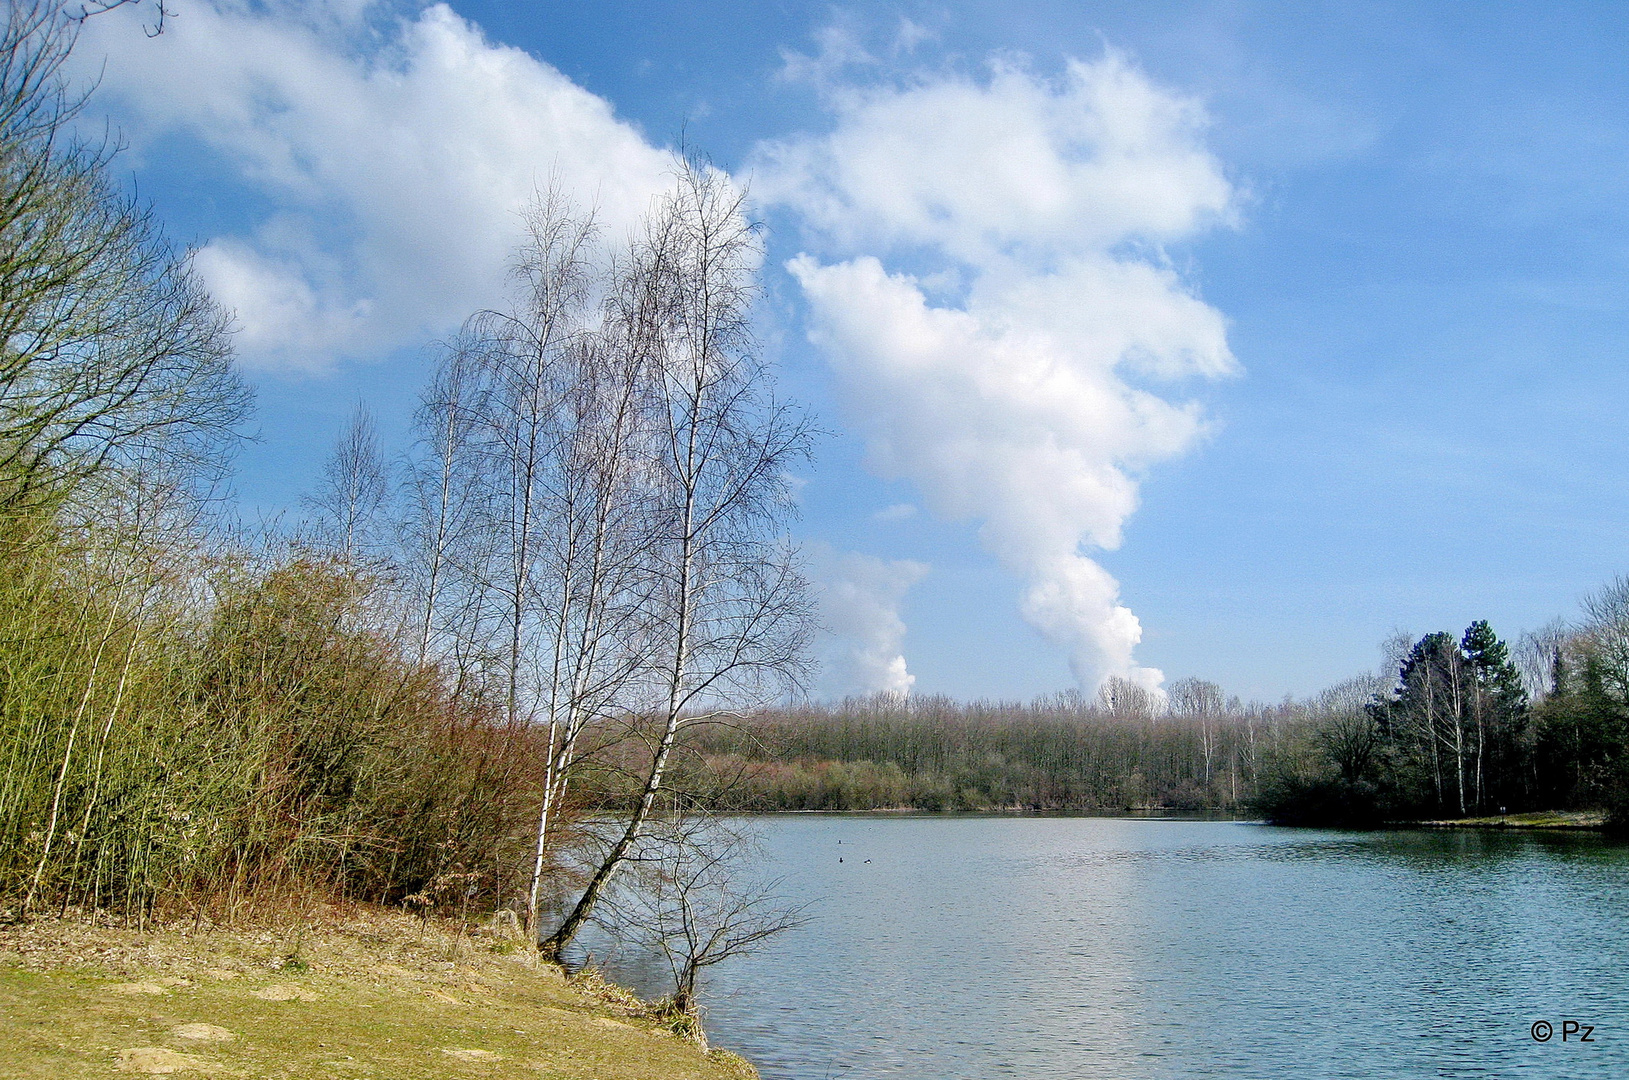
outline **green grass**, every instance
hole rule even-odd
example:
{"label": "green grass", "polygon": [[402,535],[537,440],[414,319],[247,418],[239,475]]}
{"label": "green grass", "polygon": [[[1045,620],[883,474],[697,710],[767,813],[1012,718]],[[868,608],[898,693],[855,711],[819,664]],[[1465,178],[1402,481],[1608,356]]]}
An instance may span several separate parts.
{"label": "green grass", "polygon": [[1498,828],[1525,829],[1598,829],[1603,827],[1605,820],[1604,811],[1540,811],[1533,812],[1420,822],[1421,825],[1440,827]]}
{"label": "green grass", "polygon": [[[0,930],[0,1025],[5,1075],[21,1080],[166,1074],[181,1076],[341,1080],[413,1080],[448,1077],[738,1080],[755,1075],[744,1062],[671,1035],[634,998],[591,980],[569,980],[533,959],[529,950],[495,951],[492,937],[468,937],[406,917],[376,914],[301,931],[305,971],[286,967],[288,932],[276,930],[190,933],[173,929],[141,934],[64,921]],[[224,1029],[234,1037],[216,1041],[183,1038],[175,1029],[201,1023]]]}

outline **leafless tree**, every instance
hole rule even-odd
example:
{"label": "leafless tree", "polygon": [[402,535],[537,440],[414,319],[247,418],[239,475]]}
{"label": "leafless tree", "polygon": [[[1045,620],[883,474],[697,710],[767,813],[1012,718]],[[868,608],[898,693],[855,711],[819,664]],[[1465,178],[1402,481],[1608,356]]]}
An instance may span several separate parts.
{"label": "leafless tree", "polygon": [[515,262],[517,297],[512,309],[479,313],[444,352],[440,372],[419,416],[422,453],[413,487],[424,604],[420,635],[427,652],[434,623],[456,653],[495,662],[510,723],[541,725],[546,755],[527,912],[533,926],[555,812],[571,778],[585,728],[628,707],[627,688],[643,670],[651,522],[649,341],[655,321],[627,266],[608,266],[596,244],[593,223],[554,188],[541,194],[528,217],[528,237]]}
{"label": "leafless tree", "polygon": [[529,720],[541,701],[549,612],[546,604],[550,521],[548,501],[561,465],[560,414],[572,383],[572,357],[591,321],[594,279],[592,242],[596,232],[592,219],[577,213],[562,193],[553,188],[542,196],[528,218],[528,239],[515,268],[519,297],[513,311],[486,311],[474,317],[465,332],[479,345],[475,407],[478,422],[471,429],[470,449],[482,484],[483,523],[491,538],[488,564],[474,571],[496,600],[495,614],[502,627],[505,709],[512,724]]}
{"label": "leafless tree", "polygon": [[1416,640],[1415,636],[1410,632],[1399,627],[1394,629],[1382,641],[1379,646],[1382,656],[1383,670],[1388,676],[1392,673],[1398,672],[1408,659]]}
{"label": "leafless tree", "polygon": [[1565,619],[1557,618],[1534,630],[1523,633],[1512,650],[1512,659],[1516,666],[1530,700],[1537,701],[1561,690],[1554,682],[1559,658],[1563,655],[1568,641],[1577,631]]}
{"label": "leafless tree", "polygon": [[471,427],[477,422],[474,404],[476,381],[471,369],[480,346],[462,334],[441,346],[436,372],[414,417],[415,447],[406,464],[403,533],[408,572],[406,586],[415,592],[419,660],[429,658],[433,638],[446,643],[453,658],[462,657],[470,639],[469,604],[448,604],[448,598],[473,584],[467,569],[477,562],[467,552],[478,516],[480,486],[472,471],[469,449]]}
{"label": "leafless tree", "polygon": [[1211,780],[1213,763],[1217,748],[1217,728],[1222,716],[1224,705],[1221,687],[1214,683],[1195,678],[1185,678],[1172,684],[1167,693],[1167,707],[1172,715],[1195,724],[1199,731],[1204,783],[1208,785]]}
{"label": "leafless tree", "polygon": [[365,404],[358,403],[348,426],[337,439],[319,478],[315,492],[304,499],[307,509],[313,513],[320,539],[348,562],[355,563],[372,549],[389,490],[389,479],[372,414]]}
{"label": "leafless tree", "polygon": [[1581,604],[1583,615],[1580,626],[1588,652],[1601,676],[1603,687],[1619,701],[1629,701],[1629,577],[1619,577],[1584,598]]}
{"label": "leafless tree", "polygon": [[629,264],[630,300],[644,327],[643,370],[649,397],[647,463],[653,530],[642,563],[646,695],[637,713],[649,721],[638,730],[648,745],[649,765],[625,828],[612,845],[573,909],[541,947],[553,957],[574,938],[650,818],[680,731],[690,725],[729,718],[741,707],[771,699],[802,677],[813,616],[807,588],[783,536],[791,508],[786,471],[807,453],[809,429],[801,413],[772,397],[769,372],[756,353],[748,321],[761,254],[755,230],[744,214],[743,193],[716,170],[687,160],[679,167],[676,188],[653,217]]}
{"label": "leafless tree", "polygon": [[1367,707],[1387,692],[1390,680],[1382,675],[1364,675],[1345,680],[1322,691],[1312,701],[1312,712],[1319,720],[1318,735],[1327,756],[1345,781],[1356,782],[1364,777],[1380,748],[1380,732]]}
{"label": "leafless tree", "polygon": [[760,948],[772,938],[808,923],[807,907],[789,904],[778,895],[779,882],[754,876],[763,861],[751,836],[713,817],[701,814],[658,819],[640,841],[637,854],[630,859],[633,869],[607,905],[607,914],[599,919],[614,936],[662,958],[671,973],[673,991],[667,1005],[676,1015],[696,1016],[698,979],[706,969]]}
{"label": "leafless tree", "polygon": [[1098,706],[1116,718],[1147,718],[1154,714],[1156,699],[1153,693],[1142,686],[1118,676],[1109,676],[1098,690]]}
{"label": "leafless tree", "polygon": [[76,480],[149,454],[156,448],[196,477],[218,475],[235,443],[235,429],[247,413],[250,394],[232,371],[227,316],[206,294],[186,255],[173,251],[148,211],[114,189],[106,169],[115,146],[78,143],[67,130],[83,99],[69,96],[61,75],[78,27],[57,2],[20,0],[8,5],[0,46],[0,486],[0,503],[17,507],[47,498]]}
{"label": "leafless tree", "polygon": [[539,816],[528,906],[529,925],[535,925],[553,814],[572,778],[586,729],[625,710],[647,664],[650,645],[648,555],[655,518],[649,497],[647,343],[641,310],[624,306],[613,291],[599,332],[586,336],[571,357],[573,378],[566,388],[560,415],[557,481],[550,493],[550,650],[547,691],[549,755]]}

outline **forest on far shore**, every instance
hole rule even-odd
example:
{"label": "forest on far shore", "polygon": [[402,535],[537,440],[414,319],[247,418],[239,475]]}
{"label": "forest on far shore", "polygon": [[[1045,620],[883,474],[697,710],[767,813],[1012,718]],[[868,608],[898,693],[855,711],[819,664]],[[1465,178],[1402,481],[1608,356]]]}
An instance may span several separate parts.
{"label": "forest on far shore", "polygon": [[1356,826],[1541,810],[1606,810],[1611,825],[1622,826],[1629,811],[1629,580],[1618,580],[1585,600],[1580,620],[1524,635],[1514,650],[1481,620],[1458,636],[1442,632],[1387,642],[1388,670],[1347,680],[1308,699],[1248,704],[1197,678],[1174,682],[1163,699],[1114,678],[1093,699],[1072,691],[1021,704],[881,696],[765,712],[738,726],[713,726],[696,731],[694,765],[722,782],[720,801],[741,811],[912,809],[934,811],[1167,811],[1259,814],[1280,823]]}

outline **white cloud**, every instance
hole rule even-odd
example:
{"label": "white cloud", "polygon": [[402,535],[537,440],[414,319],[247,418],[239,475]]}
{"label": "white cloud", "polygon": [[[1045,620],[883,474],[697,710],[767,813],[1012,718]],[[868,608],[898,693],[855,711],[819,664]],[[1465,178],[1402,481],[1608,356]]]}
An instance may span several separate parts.
{"label": "white cloud", "polygon": [[137,20],[106,17],[90,22],[79,56],[109,59],[100,94],[116,96],[132,117],[137,150],[168,134],[189,135],[226,159],[247,188],[283,209],[278,215],[204,245],[198,267],[213,291],[239,312],[244,359],[260,366],[320,370],[342,357],[372,357],[446,331],[473,310],[503,298],[505,266],[520,237],[520,213],[538,188],[556,181],[584,206],[595,206],[612,239],[632,227],[666,179],[670,158],[615,116],[609,104],[519,49],[495,45],[443,3],[399,19],[366,0],[266,6],[216,0],[182,6],[157,39],[144,38]]}
{"label": "white cloud", "polygon": [[[875,37],[864,20],[851,10],[835,9],[831,22],[814,32],[815,49],[811,54],[785,48],[781,49],[782,67],[776,75],[781,82],[805,83],[825,92],[840,87],[842,77],[851,70],[876,68],[882,61],[865,42],[867,37]],[[892,33],[879,43],[883,54],[895,59],[913,52],[918,46],[937,37],[934,31],[904,16],[899,16]]]}
{"label": "white cloud", "polygon": [[1045,82],[1008,63],[995,63],[986,81],[952,78],[921,82],[905,88],[853,89],[832,94],[837,126],[825,137],[805,137],[768,144],[761,149],[756,193],[766,200],[794,205],[810,223],[850,246],[928,247],[979,265],[1005,255],[1037,258],[1082,251],[1104,251],[1128,239],[1173,240],[1229,213],[1233,190],[1199,139],[1204,113],[1194,102],[1163,92],[1116,53],[1094,63],[1070,62],[1061,80]]}
{"label": "white cloud", "polygon": [[814,583],[819,597],[821,619],[828,632],[821,647],[820,693],[829,698],[880,693],[907,695],[916,678],[909,673],[902,648],[906,627],[897,611],[908,589],[928,573],[928,565],[910,560],[888,560],[853,552],[840,553],[823,544],[810,545]]}
{"label": "white cloud", "polygon": [[[1198,405],[1161,396],[1134,382],[1222,376],[1236,371],[1221,314],[1198,299],[1159,254],[1159,246],[1229,218],[1233,190],[1203,143],[1200,107],[1154,85],[1118,54],[1094,63],[1072,62],[1060,80],[1045,81],[1009,64],[995,64],[986,80],[925,78],[900,86],[830,92],[836,125],[829,134],[766,145],[759,153],[757,195],[794,208],[841,255],[832,263],[804,254],[787,264],[811,306],[811,338],[829,354],[881,474],[916,481],[933,511],[948,518],[979,518],[986,547],[1029,582],[1021,607],[1027,619],[1068,650],[1076,677],[1088,689],[1110,674],[1157,688],[1161,674],[1134,661],[1141,625],[1118,600],[1118,583],[1082,551],[1117,547],[1144,468],[1187,450],[1206,430]],[[888,270],[883,260],[904,257],[932,279]],[[937,305],[928,297],[946,290],[958,299]]]}
{"label": "white cloud", "polygon": [[788,49],[780,50],[783,64],[777,78],[785,82],[805,82],[823,87],[852,67],[863,67],[877,64],[877,59],[864,47],[855,18],[839,11],[834,21],[816,32],[816,49],[812,55]]}
{"label": "white cloud", "polygon": [[917,507],[910,503],[897,503],[875,512],[871,515],[872,520],[882,523],[891,523],[907,520],[914,517],[917,512]]}

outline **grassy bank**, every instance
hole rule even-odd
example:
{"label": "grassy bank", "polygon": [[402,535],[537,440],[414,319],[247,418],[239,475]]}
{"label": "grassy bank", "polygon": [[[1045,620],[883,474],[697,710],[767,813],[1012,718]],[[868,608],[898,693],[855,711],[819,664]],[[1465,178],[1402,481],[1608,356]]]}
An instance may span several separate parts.
{"label": "grassy bank", "polygon": [[646,1004],[591,977],[567,979],[501,934],[458,932],[453,925],[359,907],[276,928],[231,930],[170,926],[140,932],[68,919],[39,921],[0,929],[0,1038],[6,1048],[4,1074],[19,1080],[145,1075],[303,1080],[412,1080],[447,1077],[744,1080],[756,1075],[744,1061],[672,1034]]}
{"label": "grassy bank", "polygon": [[1539,811],[1534,812],[1410,822],[1403,827],[1541,830],[1575,830],[1596,831],[1605,830],[1607,816],[1604,811]]}

